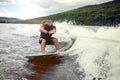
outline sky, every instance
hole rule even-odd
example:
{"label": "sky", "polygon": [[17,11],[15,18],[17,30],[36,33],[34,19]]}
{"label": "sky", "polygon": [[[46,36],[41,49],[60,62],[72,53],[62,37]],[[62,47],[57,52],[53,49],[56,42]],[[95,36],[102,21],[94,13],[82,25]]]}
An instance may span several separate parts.
{"label": "sky", "polygon": [[113,1],[111,0],[0,0],[0,17],[12,17],[21,19],[25,20],[26,19],[30,19],[40,17],[49,15],[58,13],[63,12],[69,10],[70,10],[81,7],[88,5],[99,4],[104,3],[109,1]]}

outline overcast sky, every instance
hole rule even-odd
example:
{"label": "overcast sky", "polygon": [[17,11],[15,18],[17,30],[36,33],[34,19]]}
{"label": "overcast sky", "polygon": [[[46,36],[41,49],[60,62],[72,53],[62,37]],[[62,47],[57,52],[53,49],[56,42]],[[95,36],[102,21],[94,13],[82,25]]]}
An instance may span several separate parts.
{"label": "overcast sky", "polygon": [[57,13],[72,9],[73,9],[84,6],[88,5],[97,4],[104,3],[109,1],[113,1],[111,0],[0,0],[0,17],[11,17],[23,19],[29,19],[39,17],[48,15]]}

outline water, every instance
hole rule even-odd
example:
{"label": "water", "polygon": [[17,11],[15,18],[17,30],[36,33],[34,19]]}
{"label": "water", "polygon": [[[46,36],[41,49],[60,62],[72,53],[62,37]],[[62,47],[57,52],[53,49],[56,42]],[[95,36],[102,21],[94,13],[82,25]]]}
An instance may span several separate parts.
{"label": "water", "polygon": [[[120,78],[119,76],[120,72],[120,27],[115,28],[113,27],[108,28],[107,26],[100,27],[98,26],[74,26],[69,24],[63,23],[54,23],[57,27],[57,33],[52,36],[57,37],[64,52],[62,55],[64,55],[64,58],[62,59],[63,63],[56,65],[54,69],[47,74],[43,75],[44,79],[45,80],[73,80],[91,80],[101,78],[101,80],[119,80]],[[28,59],[24,57],[30,55],[36,54],[34,55],[41,54],[40,46],[38,42],[39,36],[39,29],[41,25],[33,24],[0,24],[0,80],[27,80],[27,79],[24,74],[31,74],[35,72],[30,70],[24,65],[28,64],[27,61]],[[56,47],[52,46],[47,46],[46,50],[49,54],[49,52],[54,52]]]}

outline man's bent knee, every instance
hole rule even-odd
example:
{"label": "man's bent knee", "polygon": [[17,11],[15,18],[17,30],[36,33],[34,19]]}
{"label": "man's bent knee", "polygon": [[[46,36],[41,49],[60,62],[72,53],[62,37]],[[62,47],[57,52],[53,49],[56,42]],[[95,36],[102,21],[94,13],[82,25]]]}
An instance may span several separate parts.
{"label": "man's bent knee", "polygon": [[58,40],[55,38],[53,38],[53,42],[57,42]]}
{"label": "man's bent knee", "polygon": [[47,40],[43,39],[42,38],[41,43],[46,43],[46,41]]}

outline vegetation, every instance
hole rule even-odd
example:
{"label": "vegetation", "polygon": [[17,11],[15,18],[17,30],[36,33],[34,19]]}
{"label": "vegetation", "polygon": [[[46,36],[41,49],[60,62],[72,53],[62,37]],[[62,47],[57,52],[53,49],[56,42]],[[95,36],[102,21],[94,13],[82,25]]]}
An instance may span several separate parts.
{"label": "vegetation", "polygon": [[0,23],[6,23],[6,21],[4,21],[0,20]]}
{"label": "vegetation", "polygon": [[44,17],[37,18],[29,20],[23,21],[21,22],[25,22],[40,23],[40,22],[43,23],[46,19],[48,17],[50,17],[54,19],[54,21],[62,22],[64,21],[68,22],[72,22],[72,24],[77,25],[101,25],[99,26],[106,25],[116,25],[120,23],[120,0],[115,0],[110,2],[97,5],[91,5],[76,9],[68,11],[61,13],[56,14]]}
{"label": "vegetation", "polygon": [[0,23],[13,23],[17,21],[21,21],[21,19],[14,18],[4,17],[0,17]]}

